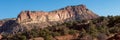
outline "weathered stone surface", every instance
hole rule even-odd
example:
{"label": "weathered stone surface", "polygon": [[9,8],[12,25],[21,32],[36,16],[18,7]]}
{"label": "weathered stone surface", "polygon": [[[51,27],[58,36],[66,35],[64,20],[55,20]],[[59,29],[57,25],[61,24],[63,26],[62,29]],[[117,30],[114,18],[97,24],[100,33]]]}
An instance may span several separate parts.
{"label": "weathered stone surface", "polygon": [[106,40],[120,40],[120,33],[115,34],[113,37],[111,37]]}
{"label": "weathered stone surface", "polygon": [[43,40],[45,39],[41,37],[37,37],[37,38],[28,39],[31,40]]}
{"label": "weathered stone surface", "polygon": [[2,39],[2,35],[0,35],[0,40]]}
{"label": "weathered stone surface", "polygon": [[78,38],[79,34],[74,34],[76,35],[70,35],[58,36],[55,37],[56,40],[73,40]]}
{"label": "weathered stone surface", "polygon": [[35,11],[23,11],[18,15],[17,19],[18,23],[26,23],[24,24],[33,23],[37,23],[48,22],[59,21],[63,21],[63,22],[67,20],[78,20],[91,19],[99,17],[91,11],[87,9],[85,5],[78,5],[76,6],[68,6],[64,8],[57,10],[49,12]]}
{"label": "weathered stone surface", "polygon": [[84,35],[79,36],[79,40],[95,40],[91,38],[93,37],[92,36],[87,34],[82,34]]}

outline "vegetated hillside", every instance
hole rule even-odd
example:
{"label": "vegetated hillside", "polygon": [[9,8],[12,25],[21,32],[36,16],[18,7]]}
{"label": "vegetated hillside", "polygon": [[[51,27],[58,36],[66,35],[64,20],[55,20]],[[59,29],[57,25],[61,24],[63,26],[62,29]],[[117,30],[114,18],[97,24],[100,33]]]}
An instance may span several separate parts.
{"label": "vegetated hillside", "polygon": [[4,36],[3,39],[4,40],[6,39],[11,40],[28,40],[26,39],[34,40],[38,40],[36,39],[41,40],[96,40],[94,39],[99,40],[115,40],[113,39],[118,40],[120,40],[119,38],[120,38],[118,35],[117,37],[118,34],[114,37],[111,36],[113,35],[120,32],[120,16],[111,16],[105,17],[101,16],[101,17],[95,19],[87,20],[83,20],[71,21],[60,24],[59,23],[56,25],[50,26],[43,29],[37,29],[37,28],[30,30],[32,31],[28,31],[21,33],[15,34],[17,35],[2,35]]}
{"label": "vegetated hillside", "polygon": [[[87,9],[85,5],[78,5],[76,6],[68,6],[64,8],[57,10],[49,12],[35,11],[23,11],[19,14],[17,18],[13,19],[9,19],[0,21],[0,35],[1,33],[0,38],[2,40],[105,40],[109,39],[111,40],[116,39],[114,40],[119,40],[120,37],[116,35],[119,35],[120,29],[120,16],[112,16],[104,17],[100,17],[88,9]],[[115,35],[116,36],[113,36],[111,35]],[[116,34],[117,33],[119,34]]]}

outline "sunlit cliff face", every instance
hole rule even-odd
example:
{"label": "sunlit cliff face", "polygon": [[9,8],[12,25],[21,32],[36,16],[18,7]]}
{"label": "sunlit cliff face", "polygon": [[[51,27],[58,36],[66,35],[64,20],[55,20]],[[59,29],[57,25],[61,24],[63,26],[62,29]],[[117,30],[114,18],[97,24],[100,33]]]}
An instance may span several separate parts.
{"label": "sunlit cliff face", "polygon": [[17,20],[18,23],[27,23],[25,24],[30,23],[39,23],[46,22],[59,21],[63,21],[63,22],[67,20],[77,20],[90,19],[96,18],[99,16],[93,13],[93,12],[88,9],[87,9],[85,5],[78,5],[76,6],[68,6],[64,8],[57,10],[49,12],[35,11],[23,11],[18,15]]}

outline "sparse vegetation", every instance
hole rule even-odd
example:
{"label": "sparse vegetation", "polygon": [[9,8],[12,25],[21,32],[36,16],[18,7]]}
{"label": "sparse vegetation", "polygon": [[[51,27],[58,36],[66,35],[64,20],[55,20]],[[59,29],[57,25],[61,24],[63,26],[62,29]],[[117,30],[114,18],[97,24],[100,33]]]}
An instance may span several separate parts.
{"label": "sparse vegetation", "polygon": [[[94,38],[98,38],[99,37],[98,34],[102,34],[100,35],[104,34],[108,36],[111,34],[117,33],[120,32],[120,24],[119,26],[120,22],[120,16],[109,16],[107,17],[101,17],[96,19],[88,20],[84,21],[86,20],[82,21],[73,21],[66,23],[55,25],[57,26],[54,25],[50,27],[47,27],[43,29],[33,29],[30,31],[25,32],[20,34],[17,34],[13,36],[13,35],[8,37],[8,36],[3,38],[3,39],[7,39],[14,40],[12,39],[19,40],[26,40],[32,38],[38,37],[42,37],[46,40],[53,40],[51,39],[57,36],[60,36],[70,34],[68,35],[73,35],[77,33],[79,33],[79,35],[78,39],[80,39],[85,36],[82,35],[85,35],[91,37],[91,39]],[[90,21],[87,25],[86,22],[88,21]]]}

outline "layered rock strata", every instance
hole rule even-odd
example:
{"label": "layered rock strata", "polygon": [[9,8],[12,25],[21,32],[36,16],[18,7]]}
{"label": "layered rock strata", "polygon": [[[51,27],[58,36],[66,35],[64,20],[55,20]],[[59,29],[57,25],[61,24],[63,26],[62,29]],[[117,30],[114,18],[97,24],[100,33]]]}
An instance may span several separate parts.
{"label": "layered rock strata", "polygon": [[57,10],[49,12],[37,11],[23,11],[18,15],[17,20],[18,23],[23,23],[27,24],[30,23],[37,23],[50,22],[54,22],[52,21],[59,22],[57,21],[61,22],[59,21],[64,22],[70,20],[78,20],[91,19],[96,18],[99,16],[93,13],[93,12],[88,9],[87,9],[85,5],[78,5],[76,6],[68,6],[64,8]]}

